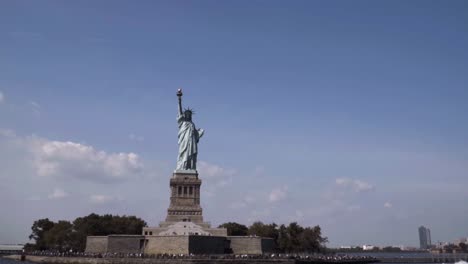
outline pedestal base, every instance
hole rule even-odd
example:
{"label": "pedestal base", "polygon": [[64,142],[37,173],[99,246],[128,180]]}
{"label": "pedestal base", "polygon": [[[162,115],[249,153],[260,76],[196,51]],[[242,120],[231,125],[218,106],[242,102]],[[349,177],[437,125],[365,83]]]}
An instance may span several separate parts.
{"label": "pedestal base", "polygon": [[203,220],[202,209],[200,205],[200,189],[202,181],[198,177],[198,172],[194,170],[186,170],[184,171],[175,171],[170,180],[171,197],[170,198],[170,205],[167,212],[166,222],[172,223],[179,222],[193,222],[199,224],[203,224]]}

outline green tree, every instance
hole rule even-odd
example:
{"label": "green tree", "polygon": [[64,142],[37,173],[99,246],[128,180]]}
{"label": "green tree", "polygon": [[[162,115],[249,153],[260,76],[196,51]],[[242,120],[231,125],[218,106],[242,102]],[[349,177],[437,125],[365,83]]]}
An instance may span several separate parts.
{"label": "green tree", "polygon": [[387,246],[388,247],[384,247],[380,250],[382,251],[387,252],[399,252],[403,251],[401,249],[397,247]]}
{"label": "green tree", "polygon": [[289,240],[289,248],[286,248],[287,252],[297,252],[302,251],[300,236],[304,229],[304,228],[295,222],[291,222],[286,229]]}
{"label": "green tree", "polygon": [[446,253],[452,253],[453,251],[458,249],[458,247],[457,246],[453,244],[448,244],[450,245],[445,245],[443,248]]}
{"label": "green tree", "polygon": [[45,233],[45,236],[44,236],[48,249],[58,250],[59,251],[63,251],[71,249],[72,247],[71,235],[73,226],[69,221],[62,221],[64,220],[56,222],[53,227]]}
{"label": "green tree", "polygon": [[[58,221],[56,224],[48,219],[39,219],[33,223],[30,239],[34,239],[36,243],[28,245],[28,250],[35,249],[43,250],[52,249],[62,251],[71,249],[75,251],[84,251],[86,244],[86,237],[92,235],[131,234],[141,234],[143,227],[147,226],[146,222],[141,219],[134,216],[115,216],[108,214],[102,216],[93,213],[87,216],[77,218],[71,223],[67,221]],[[259,221],[254,223],[248,228],[244,225],[233,222],[224,223],[218,227],[228,228],[228,235],[252,235],[273,238],[276,243],[278,250],[282,252],[317,252],[325,249],[325,245],[328,241],[326,237],[322,237],[320,226],[310,227],[303,227],[294,221],[287,226],[283,225],[279,226],[274,223],[266,224]]]}
{"label": "green tree", "polygon": [[36,244],[28,243],[25,244],[23,249],[27,252],[33,251],[36,250]]}
{"label": "green tree", "polygon": [[256,221],[258,222],[255,222],[250,226],[248,230],[248,234],[256,236],[273,238],[276,241],[278,237],[278,228],[277,224],[274,223],[270,224],[265,224],[260,221]]}
{"label": "green tree", "polygon": [[287,248],[290,248],[290,241],[286,226],[283,224],[279,226],[278,234],[278,238],[276,242],[278,250],[281,252],[285,252]]}
{"label": "green tree", "polygon": [[51,221],[47,218],[43,219],[36,220],[33,224],[31,228],[32,232],[29,238],[35,240],[35,248],[39,250],[44,250],[48,249],[47,243],[46,243],[45,239],[45,235],[49,230],[53,228],[54,224],[55,223]]}
{"label": "green tree", "polygon": [[70,236],[73,237],[72,248],[79,251],[84,251],[86,244],[86,237],[92,235],[102,236],[114,234],[141,234],[143,227],[147,226],[146,222],[143,220],[134,216],[115,216],[108,214],[101,216],[93,213],[85,217],[79,217],[73,221],[73,229],[74,233]]}
{"label": "green tree", "polygon": [[299,233],[300,250],[304,252],[319,252],[323,250],[324,244],[329,240],[325,237],[324,239],[321,235],[321,228],[318,226],[312,227],[314,228],[308,227],[304,228],[300,234]]}
{"label": "green tree", "polygon": [[322,237],[321,230],[320,226],[310,227],[301,227],[297,222],[292,222],[287,226],[283,225],[279,226],[278,231],[278,237],[276,241],[278,250],[281,252],[285,252],[289,253],[296,252],[321,252],[325,251],[325,245],[328,241],[327,237]]}
{"label": "green tree", "polygon": [[466,243],[462,242],[460,243],[459,244],[459,248],[462,250],[460,251],[467,252],[468,252],[468,247]]}
{"label": "green tree", "polygon": [[220,227],[218,228],[226,228],[228,236],[245,236],[248,234],[248,230],[247,226],[234,222],[228,222],[218,226]]}
{"label": "green tree", "polygon": [[32,233],[29,238],[37,241],[33,249],[44,250],[52,249],[61,251],[71,249],[75,251],[84,251],[86,244],[86,237],[92,235],[101,235],[103,236],[113,234],[142,234],[142,228],[146,226],[146,222],[141,219],[134,216],[114,216],[109,214],[101,216],[96,214],[91,214],[84,217],[80,217],[76,219],[71,223],[67,221],[60,221],[56,224],[48,219],[41,219],[34,222],[32,228]]}

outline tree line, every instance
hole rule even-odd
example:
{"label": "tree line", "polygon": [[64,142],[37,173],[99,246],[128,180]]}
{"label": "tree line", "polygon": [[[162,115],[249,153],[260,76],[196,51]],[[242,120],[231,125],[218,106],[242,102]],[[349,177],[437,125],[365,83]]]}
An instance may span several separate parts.
{"label": "tree line", "polygon": [[445,245],[440,249],[437,250],[441,253],[460,253],[460,252],[464,253],[468,253],[468,247],[467,243],[463,242],[461,242],[457,244],[453,243],[451,243],[447,245]]}
{"label": "tree line", "polygon": [[54,222],[47,218],[36,220],[31,227],[32,232],[29,238],[35,241],[35,244],[26,244],[26,250],[46,250],[67,251],[71,250],[80,252],[84,251],[86,244],[86,237],[94,235],[129,234],[141,234],[143,227],[147,227],[147,223],[143,220],[134,216],[122,216],[107,214],[102,216],[93,213],[87,216],[76,218],[73,222],[62,220]]}
{"label": "tree line", "polygon": [[227,228],[228,236],[257,236],[273,238],[275,242],[277,251],[285,253],[302,252],[321,252],[325,250],[325,245],[328,241],[327,237],[323,237],[322,235],[320,226],[308,227],[302,227],[297,222],[293,222],[286,226],[285,224],[278,225],[274,223],[268,224],[264,224],[263,222],[257,221],[248,227],[238,223],[232,222],[224,223],[218,227]]}
{"label": "tree line", "polygon": [[[148,224],[143,220],[134,216],[121,216],[108,214],[104,215],[98,215],[93,213],[87,216],[77,218],[72,221],[61,220],[56,222],[52,221],[47,218],[35,220],[31,228],[32,232],[28,239],[34,240],[36,244],[26,244],[26,250],[52,250],[62,252],[72,250],[75,252],[81,252],[85,250],[87,236],[104,236],[114,234],[142,234],[142,229]],[[218,227],[226,228],[229,236],[256,236],[273,238],[276,244],[277,251],[282,252],[319,252],[325,250],[325,245],[328,241],[326,237],[322,237],[320,226],[308,227],[303,227],[295,222],[290,223],[289,225],[265,224],[261,222],[254,222],[252,225],[248,226],[233,222],[227,222]]]}

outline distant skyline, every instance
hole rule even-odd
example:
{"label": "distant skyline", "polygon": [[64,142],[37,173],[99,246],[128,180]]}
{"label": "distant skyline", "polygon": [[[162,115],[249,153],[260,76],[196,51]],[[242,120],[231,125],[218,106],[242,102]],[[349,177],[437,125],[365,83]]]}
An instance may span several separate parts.
{"label": "distant skyline", "polygon": [[420,249],[429,249],[432,244],[431,240],[431,236],[430,229],[426,227],[422,226],[421,225],[418,229],[419,235],[420,245]]}
{"label": "distant skyline", "polygon": [[249,224],[256,220],[280,223],[298,222],[302,225],[320,225],[332,246],[369,244],[419,246],[416,229],[422,225],[431,227],[433,241],[451,241],[461,236],[468,236],[468,191],[468,15],[467,1],[186,1],[46,1],[6,0],[0,2],[0,200],[3,206],[0,221],[0,243],[26,242],[33,221],[45,217],[70,220],[93,212],[136,215],[154,226],[164,217],[169,203],[169,178],[176,165],[177,149],[177,88],[184,88],[184,106],[195,108],[194,122],[206,132],[199,146],[199,170],[202,180],[202,203],[205,219],[215,225],[230,221]]}

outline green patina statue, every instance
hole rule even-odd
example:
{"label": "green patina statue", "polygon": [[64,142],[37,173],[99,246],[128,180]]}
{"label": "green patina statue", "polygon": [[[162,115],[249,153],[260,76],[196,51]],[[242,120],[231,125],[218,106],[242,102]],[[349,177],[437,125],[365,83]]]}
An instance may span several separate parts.
{"label": "green patina statue", "polygon": [[198,150],[198,144],[199,140],[204,134],[204,129],[196,129],[195,125],[192,121],[193,110],[189,109],[189,108],[182,111],[182,90],[178,89],[177,93],[178,99],[178,115],[177,119],[179,128],[178,137],[178,142],[179,148],[177,164],[176,171],[196,170],[196,166]]}

